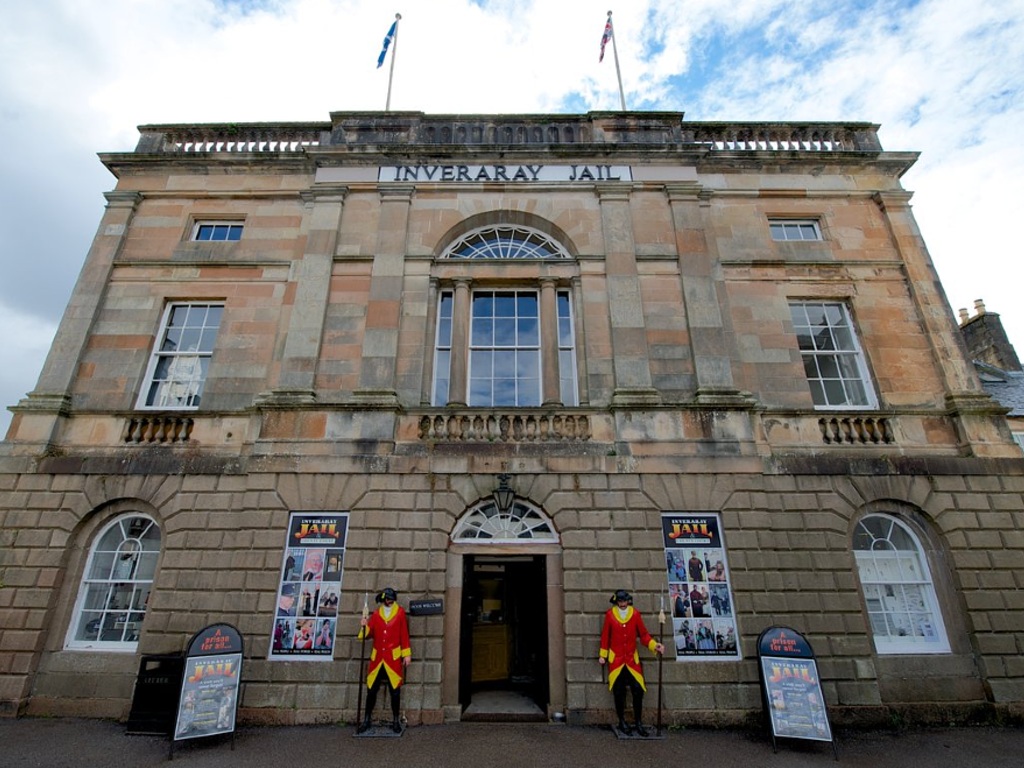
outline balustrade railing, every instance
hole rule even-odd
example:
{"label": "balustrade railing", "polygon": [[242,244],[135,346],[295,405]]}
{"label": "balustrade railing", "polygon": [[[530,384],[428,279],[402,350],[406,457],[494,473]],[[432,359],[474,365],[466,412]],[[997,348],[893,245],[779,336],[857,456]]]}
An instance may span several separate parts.
{"label": "balustrade railing", "polygon": [[598,145],[612,143],[619,145],[653,145],[717,152],[762,152],[767,151],[820,152],[881,151],[876,125],[864,123],[723,123],[685,122],[680,113],[639,113],[550,116],[430,116],[417,113],[337,113],[333,123],[258,123],[143,126],[135,153],[159,154],[234,153],[300,153],[309,148],[332,146],[406,146],[455,145],[479,147],[517,145],[549,146],[556,144]]}
{"label": "balustrade railing", "polygon": [[127,418],[122,434],[122,441],[126,443],[173,443],[189,441],[194,424],[193,418],[181,415],[167,414],[155,414],[144,416],[131,416]]}
{"label": "balustrade railing", "polygon": [[302,124],[239,124],[144,126],[135,153],[187,154],[217,152],[234,153],[295,153],[321,144],[325,131],[329,136],[330,123]]}
{"label": "balustrade railing", "polygon": [[877,135],[877,125],[867,124],[843,124],[821,123],[797,124],[793,123],[777,124],[749,123],[694,123],[684,125],[684,141],[705,145],[715,151],[799,151],[803,152],[882,151]]}
{"label": "balustrade railing", "polygon": [[583,442],[592,438],[592,425],[589,417],[585,415],[548,413],[460,413],[456,412],[422,416],[419,421],[419,439],[426,441],[453,442],[509,442],[514,443]]}
{"label": "balustrade railing", "polygon": [[890,444],[895,443],[895,437],[889,419],[885,417],[855,416],[835,416],[819,418],[818,424],[824,444]]}

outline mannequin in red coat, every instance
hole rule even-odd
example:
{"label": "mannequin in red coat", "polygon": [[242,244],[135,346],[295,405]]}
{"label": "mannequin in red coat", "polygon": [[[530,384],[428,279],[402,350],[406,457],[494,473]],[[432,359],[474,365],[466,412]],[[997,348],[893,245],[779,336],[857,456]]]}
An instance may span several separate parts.
{"label": "mannequin in red coat", "polygon": [[[664,646],[653,638],[647,630],[640,614],[632,605],[632,597],[627,590],[617,590],[610,600],[615,605],[606,612],[601,637],[599,663],[608,667],[609,687],[613,695],[619,730],[628,735],[634,730],[640,737],[649,735],[642,723],[643,696],[646,689],[641,664],[636,646],[637,639],[651,651],[660,654],[664,653]],[[634,725],[632,729],[626,724],[624,714],[627,689],[632,692]]]}
{"label": "mannequin in red coat", "polygon": [[411,652],[407,619],[405,612],[397,603],[397,592],[389,586],[376,596],[376,602],[382,606],[369,617],[361,620],[361,628],[358,638],[370,637],[373,642],[367,678],[368,691],[364,719],[356,731],[363,733],[372,726],[371,716],[379,690],[382,685],[389,689],[393,719],[392,728],[397,734],[402,731],[399,717],[400,705],[400,689],[404,679],[404,673],[411,660]]}

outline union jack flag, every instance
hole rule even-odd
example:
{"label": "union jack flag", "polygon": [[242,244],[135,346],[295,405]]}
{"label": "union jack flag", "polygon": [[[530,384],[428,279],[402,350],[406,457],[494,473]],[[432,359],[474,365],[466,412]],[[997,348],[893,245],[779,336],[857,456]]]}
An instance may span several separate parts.
{"label": "union jack flag", "polygon": [[600,45],[600,52],[599,63],[603,60],[606,43],[613,37],[611,16],[609,14],[604,30]]}

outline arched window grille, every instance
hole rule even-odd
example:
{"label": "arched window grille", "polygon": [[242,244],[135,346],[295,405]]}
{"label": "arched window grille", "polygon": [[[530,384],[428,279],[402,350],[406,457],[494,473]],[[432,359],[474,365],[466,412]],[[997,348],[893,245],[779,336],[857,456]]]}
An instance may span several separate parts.
{"label": "arched window grille", "polygon": [[69,649],[94,650],[136,650],[148,602],[161,547],[161,533],[158,525],[148,517],[136,513],[117,518],[106,526],[95,539],[87,562],[66,644]]}
{"label": "arched window grille", "polygon": [[517,225],[498,225],[479,228],[467,234],[445,250],[441,258],[454,259],[557,259],[572,258],[562,245],[537,230]]}
{"label": "arched window grille", "polygon": [[452,541],[457,542],[525,543],[529,542],[544,543],[557,542],[557,535],[551,522],[544,514],[516,500],[508,513],[501,513],[493,502],[483,504],[468,512],[456,525],[451,535]]}
{"label": "arched window grille", "polygon": [[853,549],[876,648],[879,654],[944,653],[950,649],[925,553],[914,533],[904,524],[891,515],[873,514],[863,518],[858,524],[853,537]]}

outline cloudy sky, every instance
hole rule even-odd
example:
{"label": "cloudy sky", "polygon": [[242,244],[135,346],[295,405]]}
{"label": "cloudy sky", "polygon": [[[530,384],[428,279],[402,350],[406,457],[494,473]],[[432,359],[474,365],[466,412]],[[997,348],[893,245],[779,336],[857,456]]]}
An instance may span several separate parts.
{"label": "cloudy sky", "polygon": [[[98,161],[97,152],[133,150],[139,124],[170,122],[324,121],[337,110],[381,110],[385,107],[389,67],[375,68],[382,39],[396,12],[402,13],[390,108],[431,113],[572,113],[620,108],[612,50],[599,65],[599,45],[607,10],[612,9],[627,109],[684,111],[688,120],[876,122],[884,149],[923,153],[903,182],[954,312],[980,299],[1001,316],[1011,339],[1024,354],[1024,254],[1012,236],[1011,222],[1020,220],[1024,167],[1024,0],[831,0],[730,0],[394,0],[394,7],[379,0],[31,0],[5,3],[0,31],[0,407],[15,404],[32,388],[99,221],[113,178]],[[10,414],[0,409],[0,437],[6,432]]]}

